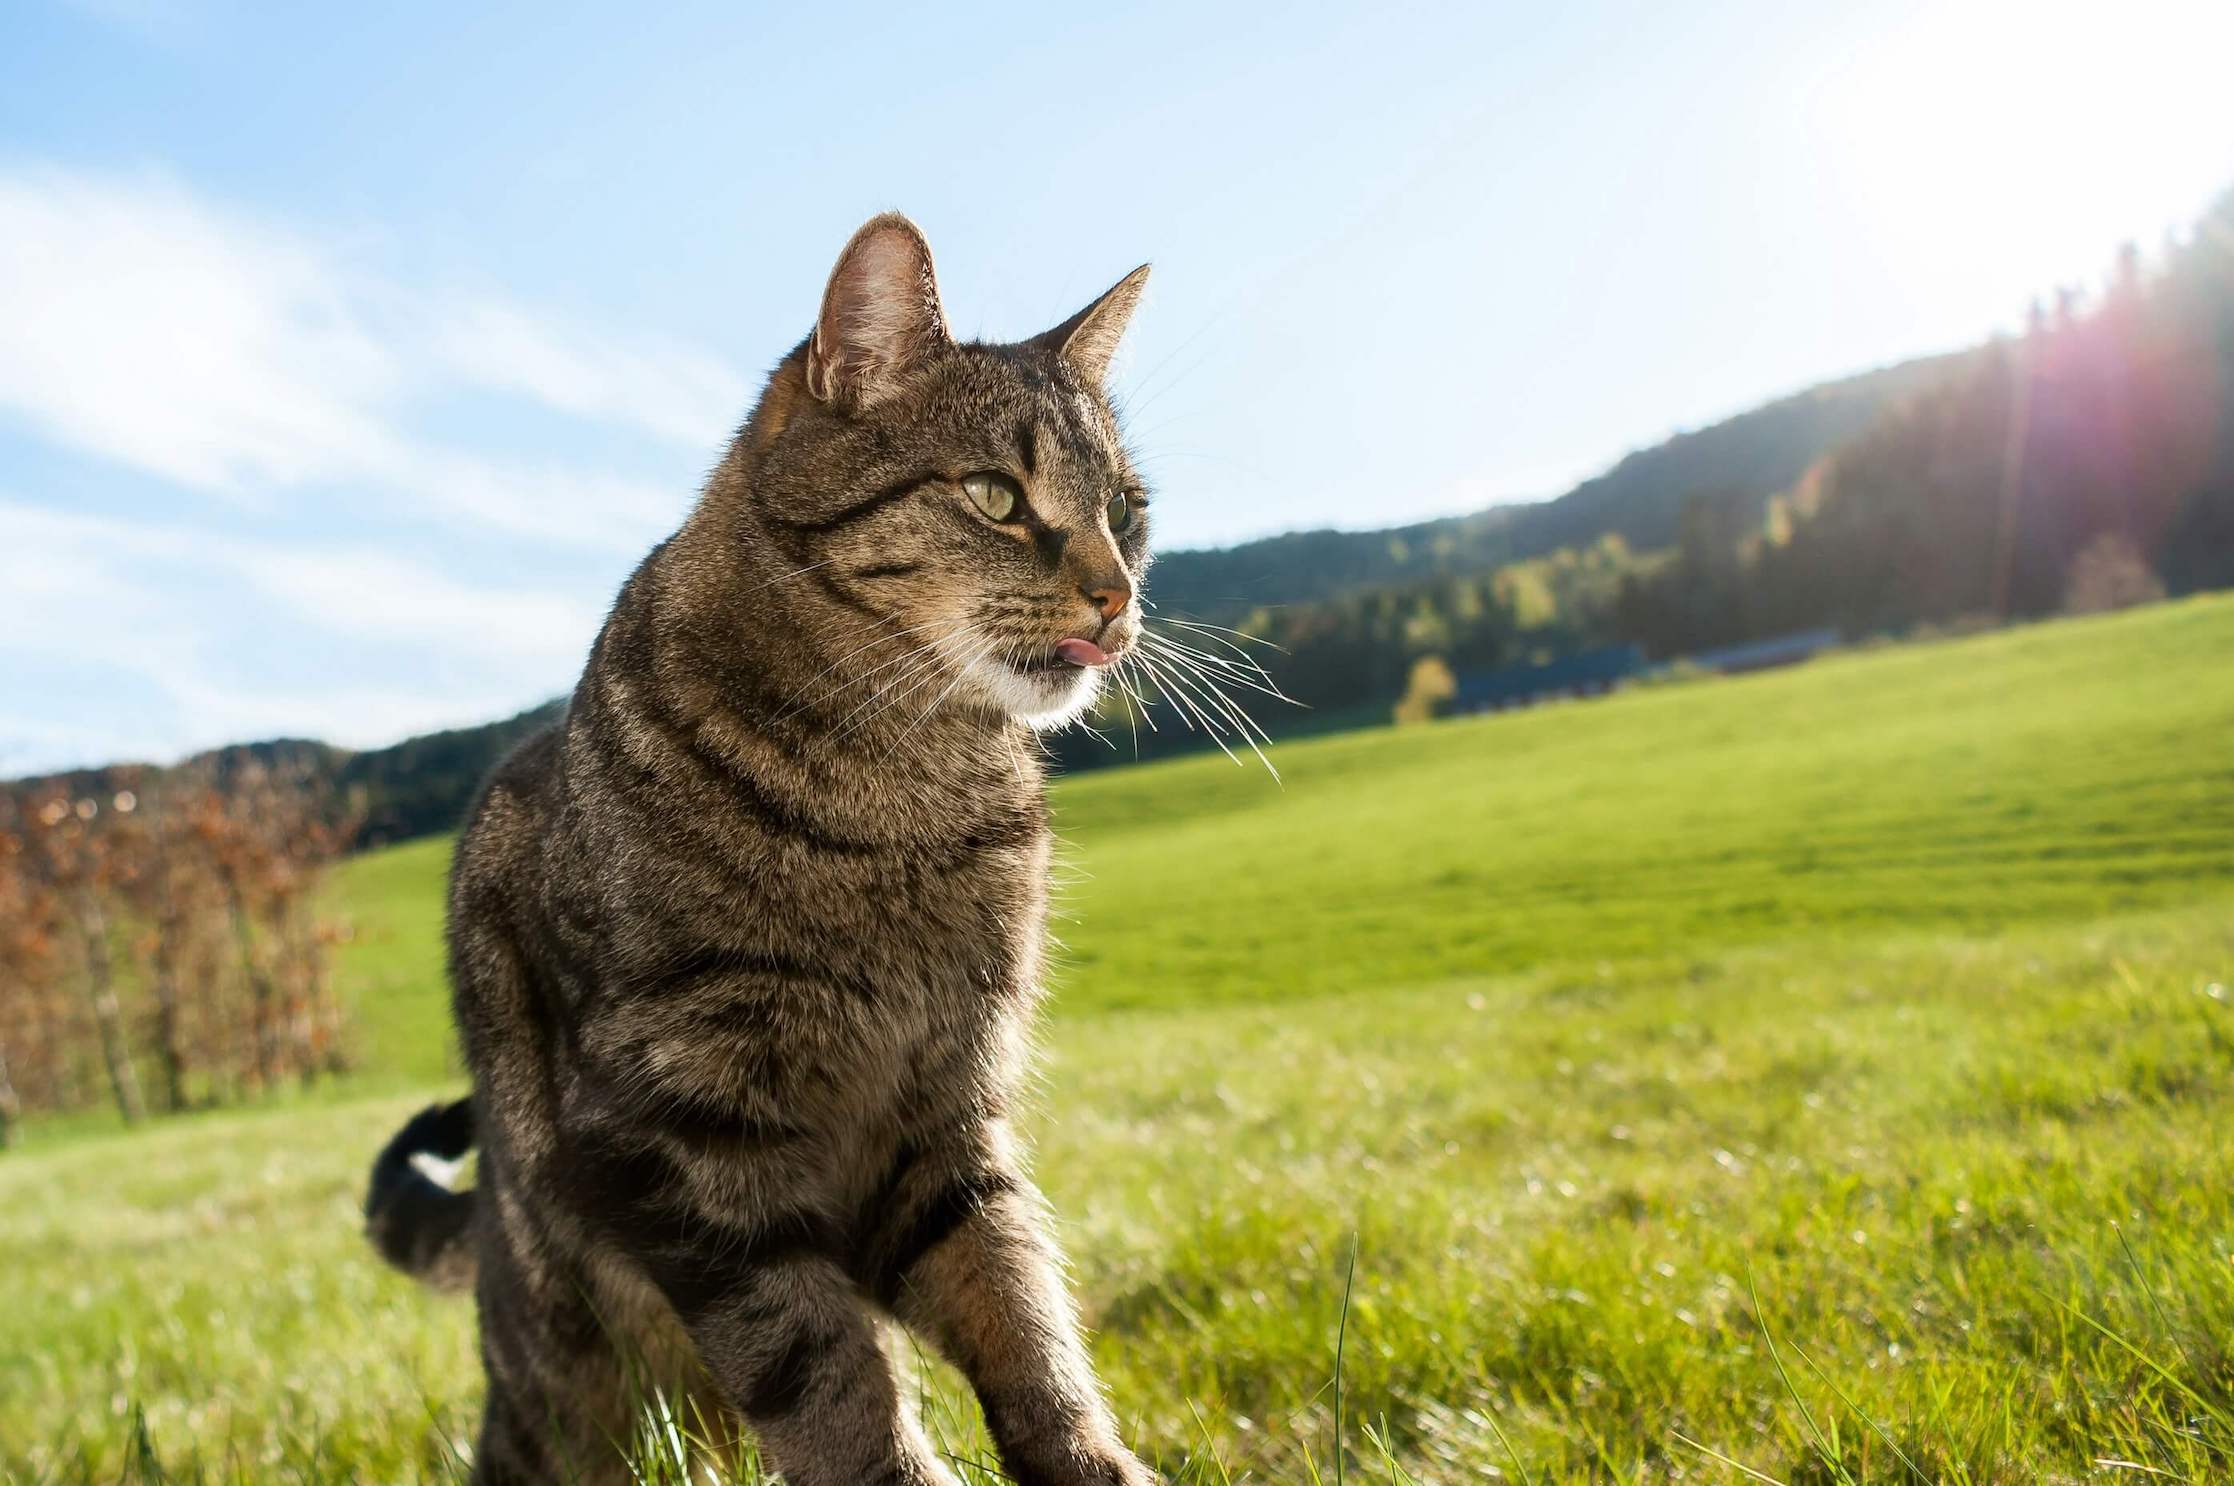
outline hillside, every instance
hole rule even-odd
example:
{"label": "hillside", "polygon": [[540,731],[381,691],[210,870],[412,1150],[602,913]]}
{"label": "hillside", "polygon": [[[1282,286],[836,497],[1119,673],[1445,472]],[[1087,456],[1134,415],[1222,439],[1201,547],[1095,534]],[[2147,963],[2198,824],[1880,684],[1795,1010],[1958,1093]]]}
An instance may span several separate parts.
{"label": "hillside", "polygon": [[[331,794],[336,805],[363,813],[357,843],[371,847],[420,837],[453,828],[488,770],[522,738],[563,714],[563,697],[495,722],[415,736],[388,747],[354,751],[309,739],[284,739],[232,745],[189,757],[173,767],[179,771],[204,772],[221,782],[248,763],[259,764],[305,780]],[[118,788],[135,787],[147,764],[118,764],[0,782],[0,791],[24,803],[56,788],[71,796],[112,794]]]}
{"label": "hillside", "polygon": [[[1638,547],[1669,542],[1684,498],[1704,486],[1756,505],[1790,484],[1828,448],[1864,425],[1893,399],[1930,378],[1938,361],[1927,359],[1826,384],[1633,454],[1555,500],[1373,531],[1296,532],[1221,550],[1181,551],[1159,556],[1151,588],[1162,613],[1231,624],[1265,602],[1289,607],[1413,583],[1436,575],[1483,574],[1505,563],[1613,534]],[[453,826],[486,770],[521,737],[559,712],[555,701],[510,719],[411,738],[390,747],[351,752],[307,739],[237,745],[187,762],[223,768],[240,757],[284,758],[359,801],[367,814],[362,839],[367,845],[409,839]],[[91,768],[0,785],[27,794],[59,782],[74,793],[114,787],[119,768]],[[1099,745],[1068,737],[1059,744],[1066,767],[1091,767],[1113,757]],[[1267,720],[1275,729],[1315,726],[1312,718],[1274,711]],[[1347,700],[1378,713],[1383,699],[1376,694]],[[1195,741],[1181,737],[1156,740],[1162,749]]]}
{"label": "hillside", "polygon": [[363,839],[369,844],[405,840],[452,827],[461,816],[469,799],[493,764],[525,737],[564,714],[561,698],[501,721],[414,737],[390,747],[351,753],[340,759],[333,776],[335,787],[345,793],[362,791],[367,813]]}
{"label": "hillside", "polygon": [[1975,618],[2035,617],[2234,585],[2234,192],[2228,192],[2190,234],[2149,259],[2130,246],[2120,254],[2100,295],[2061,294],[2054,309],[2037,304],[2024,334],[1966,354],[1932,397],[1902,401],[1823,462],[1765,524],[1742,508],[1704,499],[1691,513],[1677,553],[1624,588],[1615,621],[1622,635],[1661,656],[1823,625],[1854,635]]}
{"label": "hillside", "polygon": [[[1305,603],[1264,605],[1243,621],[1284,688],[1324,717],[1393,701],[1423,662],[1477,674],[1619,643],[1663,661],[1816,629],[1861,639],[2102,610],[2234,584],[2234,194],[2194,229],[2152,259],[2124,251],[2099,297],[2067,292],[2032,316],[2025,333],[1916,369],[1930,393],[1895,397],[1775,495],[1706,478],[1715,469],[1779,476],[1772,446],[1725,426],[1684,447],[1692,478],[1676,478],[1671,449],[1639,458],[1562,501],[1516,514],[1496,539],[1521,543],[1526,523],[1567,522],[1545,536],[1568,544],[1476,574],[1450,572]],[[1623,482],[1651,466],[1660,472],[1643,490]],[[1065,761],[1090,761],[1091,750],[1072,742]]]}
{"label": "hillside", "polygon": [[1820,457],[1867,426],[1898,399],[1923,388],[1947,370],[1952,357],[1931,357],[1828,382],[1634,453],[1554,499],[1385,529],[1295,532],[1220,549],[1176,551],[1157,558],[1151,589],[1161,611],[1235,624],[1260,605],[1302,605],[1444,576],[1483,573],[1505,564],[1618,535],[1633,550],[1659,549],[1675,542],[1685,500],[1701,491],[1730,496],[1758,520],[1768,498],[1788,488]]}
{"label": "hillside", "polygon": [[[1175,1486],[1337,1478],[1420,1486],[1494,1478],[1566,1483],[1737,1479],[1894,1483],[2072,1481],[2120,1460],[2142,1479],[2218,1483],[2234,1453],[2234,1390],[2220,1361],[2234,1316],[2224,1241],[2234,1216],[2227,1120],[2234,1027],[2224,988],[2234,959],[2234,692],[2222,685],[2234,600],[2219,598],[1823,660],[1800,670],[1632,693],[1592,705],[1335,737],[1282,749],[1286,787],[1214,760],[1177,761],[1065,780],[1055,791],[1067,879],[1044,1076],[1021,1120],[1072,1255],[1074,1282],[1123,1426]],[[444,840],[362,855],[335,884],[357,932],[342,961],[371,1067],[353,1086],[111,1138],[71,1135],[0,1156],[0,1248],[41,1277],[0,1314],[0,1477],[61,1481],[257,1479],[457,1481],[479,1382],[470,1311],[384,1271],[364,1248],[356,1206],[369,1156],[410,1109],[453,1089],[436,936]],[[974,1416],[942,1368],[910,1384],[969,1486],[995,1486]],[[650,1461],[638,1480],[714,1479]]]}
{"label": "hillside", "polygon": [[[1866,650],[1756,677],[1632,691],[1606,701],[1404,729],[1370,728],[1278,748],[1282,783],[1213,755],[1082,775],[1057,785],[1053,808],[1067,858],[1088,869],[1065,888],[1060,1012],[1267,1002],[1352,990],[1712,952],[1806,934],[1988,933],[2015,923],[2140,910],[2234,887],[2234,694],[2220,673],[2234,646],[2234,599],[2209,599],[1940,643]],[[339,894],[358,922],[338,972],[355,989],[372,1063],[423,1081],[448,1067],[438,928],[447,843],[431,841],[363,857],[343,868]]]}
{"label": "hillside", "polygon": [[[1384,716],[1417,662],[1431,658],[1459,671],[1492,669],[1614,642],[1633,643],[1659,660],[1804,629],[1833,628],[1852,639],[2106,607],[2234,584],[2234,194],[2152,268],[2130,251],[2098,304],[2067,295],[2053,318],[2042,311],[2023,338],[1825,384],[1635,454],[1555,500],[1374,532],[1301,532],[1221,551],[1167,554],[1149,583],[1158,618],[1247,625],[1280,686],[1310,709],[1252,708],[1276,735],[1323,731]],[[548,710],[352,756],[314,744],[279,745],[363,804],[368,841],[403,839],[454,823],[483,771]],[[1074,729],[1050,741],[1065,770],[1200,749],[1204,741],[1165,710],[1154,728],[1112,702],[1095,718],[1107,740]]]}

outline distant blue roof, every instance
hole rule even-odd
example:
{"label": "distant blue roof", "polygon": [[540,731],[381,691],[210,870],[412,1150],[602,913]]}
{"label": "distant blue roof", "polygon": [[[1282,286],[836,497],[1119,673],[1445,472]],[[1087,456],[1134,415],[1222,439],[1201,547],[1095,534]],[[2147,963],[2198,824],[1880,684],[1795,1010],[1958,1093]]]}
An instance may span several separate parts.
{"label": "distant blue roof", "polygon": [[1838,645],[1842,639],[1840,631],[1830,628],[1821,628],[1701,652],[1685,657],[1691,664],[1705,670],[1727,671],[1751,669],[1803,660],[1822,650]]}
{"label": "distant blue roof", "polygon": [[1460,710],[1492,706],[1584,686],[1607,685],[1649,668],[1645,655],[1636,645],[1623,644],[1582,652],[1540,664],[1523,665],[1459,676],[1452,706]]}

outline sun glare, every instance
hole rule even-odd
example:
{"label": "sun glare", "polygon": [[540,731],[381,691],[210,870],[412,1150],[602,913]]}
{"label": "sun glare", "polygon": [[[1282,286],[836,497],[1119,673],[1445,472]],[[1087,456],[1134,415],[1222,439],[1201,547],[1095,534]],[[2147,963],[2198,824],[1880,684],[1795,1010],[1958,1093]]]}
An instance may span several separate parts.
{"label": "sun glare", "polygon": [[2147,0],[2123,6],[2003,3],[1929,6],[1872,39],[1826,86],[1819,105],[1858,225],[1879,249],[1887,266],[1928,293],[1995,293],[2002,323],[2012,323],[2023,307],[2007,299],[2027,286],[2099,285],[2122,235],[2153,253],[2162,235],[2194,220],[2234,172],[2234,132],[2224,108],[2224,60],[2234,53],[2234,4]]}

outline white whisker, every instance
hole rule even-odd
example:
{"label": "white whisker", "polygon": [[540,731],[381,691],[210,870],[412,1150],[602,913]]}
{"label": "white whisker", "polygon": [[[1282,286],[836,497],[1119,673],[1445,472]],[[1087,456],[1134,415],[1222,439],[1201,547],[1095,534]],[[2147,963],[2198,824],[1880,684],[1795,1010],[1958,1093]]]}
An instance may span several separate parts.
{"label": "white whisker", "polygon": [[[1133,684],[1133,678],[1140,674],[1139,657],[1127,656],[1121,660],[1117,669],[1120,685],[1136,705],[1140,720],[1147,723],[1152,734],[1159,730],[1152,713],[1152,705]],[[1126,667],[1132,667],[1132,676],[1127,675]]]}
{"label": "white whisker", "polygon": [[1194,630],[1205,632],[1205,637],[1230,646],[1230,642],[1218,638],[1219,634],[1231,636],[1287,654],[1285,648],[1272,641],[1231,627],[1167,616],[1163,616],[1163,622]]}
{"label": "white whisker", "polygon": [[757,593],[775,585],[831,565],[840,559],[833,557],[819,562],[806,565],[759,584],[745,591],[746,595]]}
{"label": "white whisker", "polygon": [[[888,661],[866,672],[845,679],[813,697],[797,701],[774,719],[779,722],[806,708],[838,694],[850,686],[859,684],[909,657],[904,653],[898,660]],[[835,670],[847,660],[887,641],[897,641],[931,628],[939,622],[934,620],[908,627],[889,634],[878,635],[844,654],[802,685],[810,686]],[[861,632],[857,630],[849,633],[848,639]]]}
{"label": "white whisker", "polygon": [[1241,761],[1223,740],[1224,729],[1217,726],[1208,718],[1197,713],[1177,688],[1176,683],[1168,680],[1162,670],[1142,653],[1141,660],[1146,672],[1191,730],[1200,730],[1214,742],[1225,755],[1239,767]]}
{"label": "white whisker", "polygon": [[[840,720],[833,733],[833,739],[841,739],[866,726],[876,715],[871,709],[889,696],[893,699],[886,709],[906,699],[939,674],[938,662],[945,647],[959,637],[959,632],[949,632],[910,652],[903,660],[924,662],[918,668],[904,671],[857,705]],[[906,689],[893,695],[903,685]]]}
{"label": "white whisker", "polygon": [[1220,678],[1251,689],[1274,699],[1298,706],[1305,705],[1280,690],[1276,682],[1260,667],[1239,665],[1222,657],[1211,655],[1170,639],[1143,630],[1141,641],[1159,653],[1185,659],[1196,666],[1208,667]]}
{"label": "white whisker", "polygon": [[1221,716],[1234,726],[1259,761],[1277,781],[1280,775],[1259,744],[1270,745],[1271,738],[1254,719],[1208,677],[1197,670],[1191,671],[1184,663],[1168,655],[1165,660],[1172,665],[1174,682],[1189,692],[1200,706]]}
{"label": "white whisker", "polygon": [[1234,725],[1245,736],[1252,736],[1256,730],[1253,720],[1234,706],[1229,698],[1197,670],[1175,657],[1162,657],[1170,667],[1174,677],[1201,704]]}
{"label": "white whisker", "polygon": [[896,743],[911,735],[968,676],[972,667],[992,653],[997,648],[997,642],[988,641],[972,654],[969,660],[956,668],[956,672],[949,684],[932,699],[900,735]]}

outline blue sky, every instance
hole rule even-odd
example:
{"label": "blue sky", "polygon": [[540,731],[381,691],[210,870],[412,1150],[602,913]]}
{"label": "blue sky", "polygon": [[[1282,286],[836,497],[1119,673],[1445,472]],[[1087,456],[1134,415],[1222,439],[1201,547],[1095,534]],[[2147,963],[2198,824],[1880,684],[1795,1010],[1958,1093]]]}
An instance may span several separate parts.
{"label": "blue sky", "polygon": [[287,733],[364,745],[509,712],[566,688],[612,591],[642,550],[675,524],[767,366],[805,331],[830,258],[862,217],[897,206],[926,226],[958,329],[1008,339],[1051,325],[1144,258],[1158,270],[1118,376],[1158,496],[1159,543],[1197,546],[1310,525],[1369,526],[1554,493],[1633,448],[1823,377],[1961,344],[2018,322],[2033,292],[2097,279],[2121,239],[2153,247],[2234,180],[2221,65],[2234,48],[2234,7],[2212,2],[1290,7],[855,7],[826,22],[817,6],[257,6],[188,0],[15,1],[0,12],[0,775]]}

